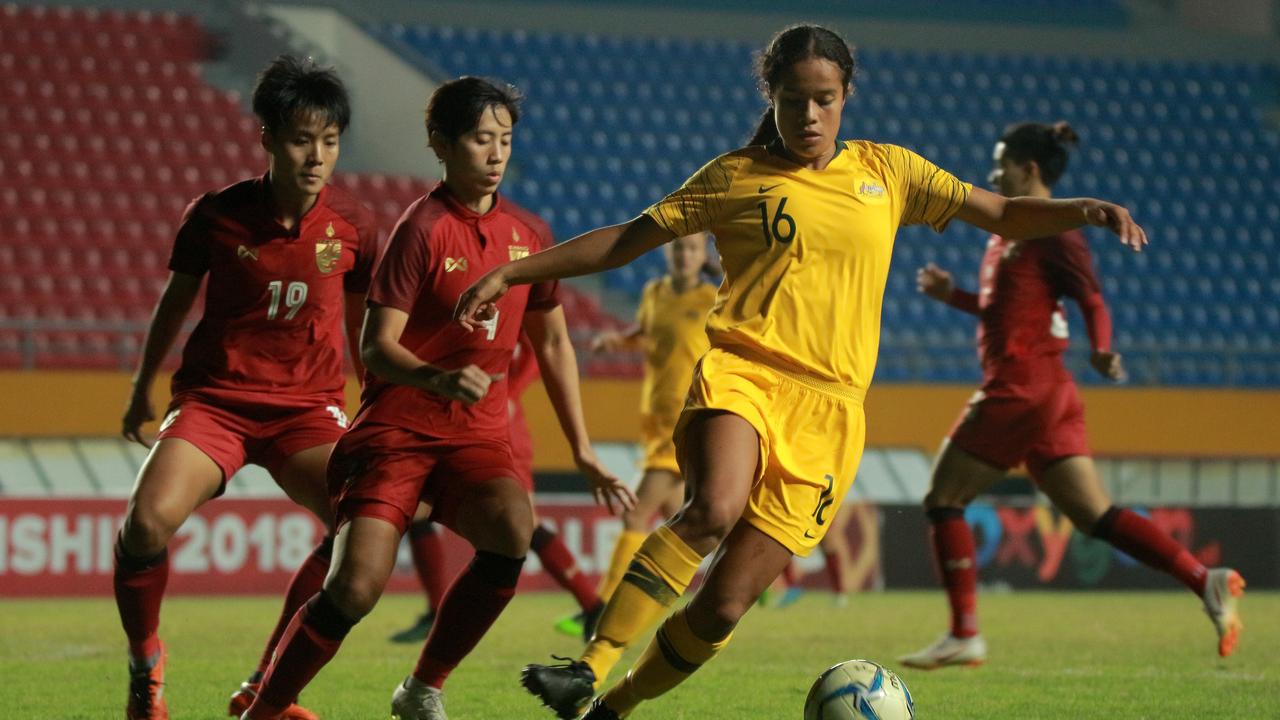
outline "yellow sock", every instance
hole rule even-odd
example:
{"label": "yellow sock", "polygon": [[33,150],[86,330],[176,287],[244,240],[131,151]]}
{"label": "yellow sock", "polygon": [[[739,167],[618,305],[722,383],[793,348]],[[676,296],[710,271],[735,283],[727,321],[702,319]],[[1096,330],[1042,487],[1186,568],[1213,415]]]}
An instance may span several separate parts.
{"label": "yellow sock", "polygon": [[663,615],[686,590],[703,558],[666,526],[661,526],[647,538],[636,553],[621,582],[607,604],[594,636],[583,653],[582,660],[590,666],[596,677],[596,688],[600,687],[627,647],[657,619]]}
{"label": "yellow sock", "polygon": [[647,536],[643,532],[624,530],[618,537],[613,551],[608,569],[602,578],[598,590],[598,594],[606,603],[616,590],[634,556]]}
{"label": "yellow sock", "polygon": [[604,704],[624,718],[641,702],[660,696],[685,680],[700,667],[715,656],[729,643],[732,633],[712,643],[695,635],[687,621],[686,610],[682,609],[674,614],[661,626],[635,666],[618,685],[604,695]]}

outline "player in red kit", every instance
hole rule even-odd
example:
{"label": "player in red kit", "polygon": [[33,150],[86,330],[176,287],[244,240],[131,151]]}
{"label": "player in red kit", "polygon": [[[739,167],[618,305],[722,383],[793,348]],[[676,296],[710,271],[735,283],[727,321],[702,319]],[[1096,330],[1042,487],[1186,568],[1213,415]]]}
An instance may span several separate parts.
{"label": "player in red kit", "polygon": [[242,716],[246,719],[277,718],[336,652],[348,631],[373,608],[394,566],[398,543],[422,502],[433,517],[474,545],[476,555],[447,591],[417,665],[392,695],[392,715],[402,720],[444,720],[442,687],[449,674],[479,641],[513,596],[534,529],[533,505],[513,463],[507,407],[509,365],[522,328],[528,333],[551,400],[581,470],[610,509],[631,504],[635,497],[599,463],[590,446],[582,416],[576,362],[554,281],[524,288],[505,297],[495,316],[472,332],[452,322],[452,309],[462,291],[489,269],[552,244],[547,224],[496,193],[510,156],[513,125],[518,121],[518,94],[479,78],[465,77],[442,84],[429,99],[426,122],[430,143],[446,170],[443,182],[408,208],[393,233],[370,288],[361,348],[368,371],[359,414],[329,460],[329,477],[338,530],[333,568],[321,591],[300,608],[284,634],[255,702]]}
{"label": "player in red kit", "polygon": [[[334,72],[283,56],[261,73],[253,97],[253,109],[262,122],[262,145],[271,159],[267,173],[195,199],[181,220],[170,262],[171,275],[154,314],[123,422],[123,436],[141,443],[140,425],[154,418],[149,392],[156,371],[167,354],[206,276],[207,294],[203,317],[186,344],[181,366],[172,380],[173,399],[133,490],[115,551],[115,596],[131,652],[128,718],[167,718],[164,679],[165,650],[157,634],[160,606],[168,574],[167,542],[192,511],[223,492],[227,480],[246,463],[262,464],[291,498],[331,524],[325,477],[325,460],[347,423],[344,411],[344,356],[349,340],[354,350],[364,301],[376,256],[376,230],[370,214],[349,194],[327,185],[350,114],[347,92]],[[316,592],[328,569],[330,541],[327,537],[303,564],[290,586],[281,620],[264,653],[259,670],[264,670],[280,633],[301,603]],[[259,678],[251,677],[232,701],[246,707]],[[299,719],[315,717],[295,705],[284,716]]]}
{"label": "player in red kit", "polygon": [[[1084,237],[1076,230],[1054,237],[1022,240],[991,236],[981,267],[978,294],[956,289],[949,273],[931,264],[918,272],[919,289],[929,296],[979,317],[978,342],[984,380],[944,441],[925,501],[938,570],[947,591],[952,615],[950,631],[924,650],[901,658],[903,665],[928,669],[949,665],[978,665],[986,659],[986,643],[978,631],[976,608],[977,563],[974,537],[964,518],[964,507],[1021,462],[1040,488],[1080,531],[1108,542],[1134,558],[1179,580],[1200,597],[1219,634],[1218,653],[1224,657],[1234,651],[1241,626],[1236,606],[1246,582],[1230,568],[1207,569],[1184,548],[1141,515],[1113,505],[1099,479],[1087,442],[1083,406],[1061,356],[1068,346],[1066,320],[1058,298],[1066,296],[1080,304],[1092,347],[1091,366],[1110,381],[1125,379],[1121,358],[1111,347],[1111,323]],[[1053,125],[1026,123],[1010,127],[995,147],[991,182],[1003,196],[1051,196],[1051,187],[1065,170],[1069,147],[1076,145],[1076,135],[1064,122]]]}
{"label": "player in red kit", "polygon": [[[412,559],[420,582],[427,597],[428,609],[412,625],[393,634],[390,640],[404,643],[420,641],[426,637],[435,621],[437,608],[448,582],[444,568],[444,548],[439,532],[423,507],[415,517],[407,532]],[[528,492],[533,493],[533,442],[521,401],[524,392],[539,376],[534,350],[527,334],[522,333],[513,355],[508,376],[508,411],[513,461],[518,480]],[[538,556],[544,570],[560,585],[571,593],[577,600],[589,634],[604,605],[594,586],[581,571],[572,553],[564,543],[559,534],[545,524],[536,522],[530,547]]]}

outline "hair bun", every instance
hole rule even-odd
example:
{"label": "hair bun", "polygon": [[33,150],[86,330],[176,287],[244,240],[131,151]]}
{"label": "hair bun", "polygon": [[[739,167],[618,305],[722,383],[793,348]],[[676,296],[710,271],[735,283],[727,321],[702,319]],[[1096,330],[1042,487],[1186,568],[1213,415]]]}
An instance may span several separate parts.
{"label": "hair bun", "polygon": [[1065,121],[1058,121],[1052,125],[1052,133],[1054,138],[1064,145],[1073,147],[1078,145],[1079,141],[1079,137],[1075,130]]}

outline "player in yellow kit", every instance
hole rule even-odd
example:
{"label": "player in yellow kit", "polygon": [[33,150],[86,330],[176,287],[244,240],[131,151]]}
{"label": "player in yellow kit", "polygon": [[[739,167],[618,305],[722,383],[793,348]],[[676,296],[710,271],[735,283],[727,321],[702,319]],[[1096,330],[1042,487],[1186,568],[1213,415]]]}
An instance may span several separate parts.
{"label": "player in yellow kit", "polygon": [[715,300],[716,287],[702,279],[701,272],[707,260],[707,234],[698,233],[676,239],[666,246],[668,275],[651,281],[644,289],[634,325],[620,333],[603,333],[593,341],[593,350],[616,351],[644,343],[645,365],[641,399],[641,413],[644,456],[636,506],[622,514],[624,528],[616,544],[599,595],[607,600],[618,586],[631,559],[647,535],[655,512],[669,518],[683,502],[683,485],[672,435],[684,404],[696,361],[710,348],[705,329],[707,315]]}
{"label": "player in yellow kit", "polygon": [[1108,227],[1135,249],[1146,243],[1145,235],[1123,207],[1093,199],[1006,198],[964,183],[909,150],[888,144],[837,140],[843,106],[852,89],[853,59],[844,39],[823,27],[795,26],[778,34],[759,58],[759,78],[770,105],[750,146],[721,156],[701,168],[685,185],[626,224],[594,230],[566,243],[494,269],[461,295],[455,315],[469,327],[486,318],[509,286],[613,269],[678,236],[708,229],[715,235],[725,274],[707,325],[711,349],[700,361],[675,436],[688,497],[680,511],[645,540],[612,598],[581,661],[559,666],[528,666],[523,683],[563,718],[573,717],[627,646],[668,610],[687,587],[704,556],[719,551],[700,588],[685,608],[668,617],[626,678],[594,701],[582,720],[628,717],[639,703],[672,689],[723,649],[738,621],[795,554],[806,554],[821,539],[856,473],[865,436],[862,401],[875,368],[883,296],[895,234],[900,225],[926,224],[941,232],[953,217],[1006,237],[1046,237],[1086,224]]}

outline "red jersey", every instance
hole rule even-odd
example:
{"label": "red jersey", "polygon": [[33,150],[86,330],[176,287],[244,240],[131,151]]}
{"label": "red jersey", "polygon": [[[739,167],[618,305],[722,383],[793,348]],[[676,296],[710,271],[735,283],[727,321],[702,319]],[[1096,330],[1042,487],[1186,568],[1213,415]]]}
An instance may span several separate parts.
{"label": "red jersey", "polygon": [[[396,227],[376,271],[369,294],[368,303],[404,310],[409,316],[399,342],[426,363],[449,371],[473,364],[491,374],[508,374],[526,310],[547,310],[559,305],[558,282],[513,286],[497,303],[497,316],[470,332],[453,321],[453,311],[460,294],[489,270],[554,244],[550,229],[540,218],[498,195],[491,210],[482,216],[462,205],[442,183],[407,209]],[[508,437],[508,377],[493,383],[485,397],[472,406],[415,388],[389,383],[367,372],[360,410],[354,424],[389,424],[434,437]]]}
{"label": "red jersey", "polygon": [[345,344],[344,293],[366,293],[377,255],[377,233],[372,214],[347,192],[327,184],[314,205],[290,231],[277,222],[266,174],[202,196],[188,205],[176,237],[168,269],[193,276],[208,275],[204,314],[184,348],[182,364],[172,380],[173,393],[192,391],[227,400],[286,407],[322,404],[343,405]]}
{"label": "red jersey", "polygon": [[977,335],[984,376],[990,379],[1033,361],[1047,359],[1057,361],[1068,346],[1068,328],[1060,296],[1074,298],[1082,306],[1094,349],[1104,350],[1110,347],[1110,321],[1100,295],[1100,285],[1094,273],[1086,239],[1076,230],[1055,237],[1021,241],[991,236],[980,269],[978,296],[960,290],[954,293],[950,304],[978,315],[980,320]]}

